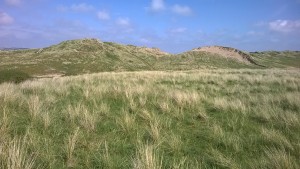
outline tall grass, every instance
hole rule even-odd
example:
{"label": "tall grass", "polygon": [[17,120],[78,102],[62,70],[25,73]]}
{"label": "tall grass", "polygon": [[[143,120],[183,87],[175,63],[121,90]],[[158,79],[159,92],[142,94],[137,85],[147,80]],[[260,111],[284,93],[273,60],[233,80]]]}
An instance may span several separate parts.
{"label": "tall grass", "polygon": [[15,138],[10,141],[6,143],[7,144],[3,143],[0,145],[0,152],[1,168],[14,169],[27,169],[38,168],[38,167],[35,163],[36,157],[33,153],[29,154],[28,152],[28,148],[26,140],[26,138],[22,139]]}
{"label": "tall grass", "polygon": [[0,85],[0,168],[150,168],[299,168],[300,146],[299,142],[300,138],[300,74],[298,69],[291,70],[275,69],[264,70],[232,69],[204,69],[195,71],[167,72],[140,72],[106,73],[95,74],[28,81],[18,84],[4,83]]}
{"label": "tall grass", "polygon": [[133,168],[138,169],[162,169],[163,167],[162,162],[163,164],[163,160],[159,155],[157,151],[153,145],[149,145],[148,144],[144,145],[140,145],[138,148],[135,159],[133,161]]}

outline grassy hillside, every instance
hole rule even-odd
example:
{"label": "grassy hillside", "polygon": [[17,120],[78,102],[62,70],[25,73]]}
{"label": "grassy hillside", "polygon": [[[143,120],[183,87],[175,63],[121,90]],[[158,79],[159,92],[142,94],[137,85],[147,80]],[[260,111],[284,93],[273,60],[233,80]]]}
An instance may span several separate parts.
{"label": "grassy hillside", "polygon": [[273,51],[269,51],[267,52],[255,52],[251,53],[252,56],[255,61],[269,68],[273,67],[274,68],[300,68],[300,51],[285,51],[281,52]]}
{"label": "grassy hillside", "polygon": [[110,42],[102,42],[96,39],[81,39],[75,40],[65,41],[59,44],[40,49],[15,50],[9,51],[0,51],[0,70],[9,70],[21,72],[34,76],[44,76],[51,77],[55,76],[74,75],[89,73],[116,71],[114,72],[127,71],[156,70],[192,70],[202,68],[289,68],[300,68],[300,52],[255,52],[250,55],[236,49],[225,47],[210,47],[198,48],[181,54],[173,55],[163,52],[158,49],[154,48],[139,47],[131,45],[122,45]]}
{"label": "grassy hillside", "polygon": [[161,65],[165,67],[165,69],[170,70],[189,70],[211,68],[260,68],[262,67],[252,64],[243,63],[231,58],[227,58],[220,56],[219,55],[206,52],[190,51],[184,53],[172,56],[172,58],[161,58],[161,60],[163,60]]}
{"label": "grassy hillside", "polygon": [[300,168],[300,105],[300,75],[299,70],[286,70],[224,69],[212,70],[204,69],[200,71],[164,72],[142,72],[104,73],[28,81],[18,84],[4,83],[0,85],[0,168],[136,168],[244,168],[270,168],[275,169],[290,168]]}
{"label": "grassy hillside", "polygon": [[0,70],[13,70],[23,72],[33,76],[46,76],[73,75],[99,72],[122,71],[158,70],[187,70],[210,67],[217,68],[259,68],[256,65],[243,63],[229,57],[220,57],[216,54],[204,52],[198,52],[192,51],[177,55],[173,55],[163,52],[158,49],[152,48],[138,47],[130,45],[124,45],[108,42],[104,42],[94,39],[83,39],[79,40],[74,40],[66,41],[56,45],[41,49],[34,49],[10,51],[0,51]]}
{"label": "grassy hillside", "polygon": [[47,48],[30,50],[8,51],[0,51],[0,69],[16,69],[27,73],[33,75],[58,74],[68,75],[81,74],[93,72],[114,71],[153,70],[153,65],[161,55],[168,55],[166,54],[157,52],[155,49],[150,49],[138,47],[121,45],[107,42],[100,42],[95,39],[86,39],[82,40],[78,40],[66,41],[56,45]]}

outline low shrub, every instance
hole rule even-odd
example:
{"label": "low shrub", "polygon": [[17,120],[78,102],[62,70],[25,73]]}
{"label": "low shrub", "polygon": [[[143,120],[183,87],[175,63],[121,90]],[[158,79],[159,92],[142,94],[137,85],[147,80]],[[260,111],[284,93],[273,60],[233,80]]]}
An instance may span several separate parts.
{"label": "low shrub", "polygon": [[0,83],[8,82],[19,83],[23,82],[24,81],[33,78],[30,75],[24,72],[17,70],[1,70],[0,73]]}

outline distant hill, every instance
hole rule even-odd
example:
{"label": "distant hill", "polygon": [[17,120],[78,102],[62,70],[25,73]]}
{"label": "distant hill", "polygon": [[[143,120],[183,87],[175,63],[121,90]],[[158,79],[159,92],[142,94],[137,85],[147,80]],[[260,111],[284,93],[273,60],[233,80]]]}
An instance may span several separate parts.
{"label": "distant hill", "polygon": [[29,48],[0,48],[0,52],[2,49],[2,51],[6,51],[17,50],[24,50]]}
{"label": "distant hill", "polygon": [[155,70],[155,65],[159,57],[169,56],[169,54],[153,48],[137,47],[130,45],[122,45],[110,42],[102,42],[96,39],[82,39],[80,40],[75,40],[65,41],[59,44],[45,48],[13,51],[0,51],[0,69],[19,69],[33,75],[47,75],[51,74],[72,75],[96,72],[115,71],[127,71],[150,70]]}
{"label": "distant hill", "polygon": [[266,51],[264,52],[252,52],[250,53],[253,59],[263,65],[270,68],[274,67],[281,68],[300,68],[300,51],[280,51],[282,52],[276,51]]}
{"label": "distant hill", "polygon": [[[232,48],[217,46],[199,48],[179,54],[173,55],[156,48],[139,47],[131,45],[125,45],[109,42],[103,42],[97,39],[81,39],[65,41],[49,47],[39,49],[11,50],[0,51],[0,70],[16,70],[21,71],[33,76],[45,77],[82,74],[98,72],[121,71],[159,70],[186,70],[206,68],[263,68],[263,66],[270,67],[299,67],[300,53],[261,53],[248,53]],[[275,59],[280,58],[280,63]],[[286,57],[289,61],[283,61]],[[290,55],[287,58],[286,54]]]}

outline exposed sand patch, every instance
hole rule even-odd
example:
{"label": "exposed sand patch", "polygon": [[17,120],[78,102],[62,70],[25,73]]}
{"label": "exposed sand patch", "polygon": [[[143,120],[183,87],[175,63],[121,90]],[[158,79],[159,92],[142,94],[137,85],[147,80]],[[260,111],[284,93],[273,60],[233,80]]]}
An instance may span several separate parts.
{"label": "exposed sand patch", "polygon": [[162,51],[158,48],[154,48],[142,47],[137,47],[137,48],[139,52],[150,53],[154,55],[162,56],[165,55],[171,55],[169,53]]}
{"label": "exposed sand patch", "polygon": [[254,62],[251,58],[249,54],[246,53],[236,49],[228,47],[216,46],[209,46],[205,47],[202,47],[194,49],[191,51],[202,52],[206,52],[216,54],[226,58],[231,58],[244,63],[254,63]]}
{"label": "exposed sand patch", "polygon": [[64,76],[64,74],[45,74],[47,75],[43,75],[33,76],[36,78],[55,78]]}

